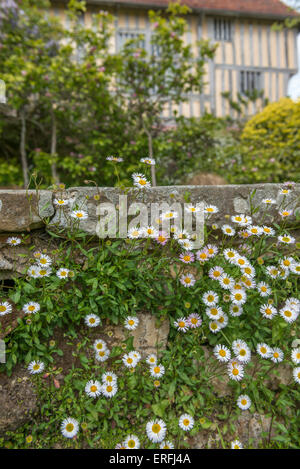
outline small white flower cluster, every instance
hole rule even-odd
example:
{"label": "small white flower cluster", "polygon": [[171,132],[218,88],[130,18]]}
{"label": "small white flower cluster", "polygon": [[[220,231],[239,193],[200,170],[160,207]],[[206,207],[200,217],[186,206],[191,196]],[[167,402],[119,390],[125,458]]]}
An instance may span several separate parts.
{"label": "small white flower cluster", "polygon": [[202,323],[202,320],[200,316],[196,313],[192,313],[187,317],[182,317],[180,318],[176,321],[174,321],[174,325],[177,329],[178,330],[182,332],[186,332],[188,329],[192,329],[200,327]]}
{"label": "small white flower cluster", "polygon": [[110,352],[105,341],[101,339],[96,339],[93,345],[93,348],[95,352],[95,359],[100,362],[103,362],[107,360],[110,354]]}
{"label": "small white flower cluster", "polygon": [[107,371],[102,376],[102,383],[96,380],[91,380],[86,383],[85,390],[86,394],[90,397],[95,398],[101,395],[101,394],[108,398],[112,397],[116,394],[118,390],[117,381],[117,376],[115,373]]}

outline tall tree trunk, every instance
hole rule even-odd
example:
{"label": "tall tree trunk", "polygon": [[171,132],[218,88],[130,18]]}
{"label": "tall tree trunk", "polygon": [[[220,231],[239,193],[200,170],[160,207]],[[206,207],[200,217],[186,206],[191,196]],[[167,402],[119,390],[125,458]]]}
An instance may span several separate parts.
{"label": "tall tree trunk", "polygon": [[27,156],[26,151],[26,117],[25,110],[23,107],[20,111],[21,128],[20,145],[20,151],[22,168],[23,176],[23,182],[24,188],[27,188],[29,183],[28,166]]}
{"label": "tall tree trunk", "polygon": [[[56,154],[57,140],[57,128],[55,115],[52,109],[51,112],[51,156],[53,156]],[[54,183],[58,183],[59,181],[56,164],[57,163],[53,162],[51,164],[51,172]]]}

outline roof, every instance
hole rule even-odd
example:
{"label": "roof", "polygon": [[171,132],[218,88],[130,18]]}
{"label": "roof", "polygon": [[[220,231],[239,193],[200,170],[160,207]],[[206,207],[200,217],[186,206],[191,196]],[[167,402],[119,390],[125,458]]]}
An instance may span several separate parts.
{"label": "roof", "polygon": [[[300,16],[297,12],[279,0],[181,0],[181,3],[188,6],[192,9],[209,13],[231,14],[243,16],[253,16],[269,18],[284,18],[294,16]],[[154,8],[155,7],[167,7],[169,0],[91,0],[87,0],[87,3],[94,4],[108,4],[113,5],[115,4],[131,6],[141,6]]]}

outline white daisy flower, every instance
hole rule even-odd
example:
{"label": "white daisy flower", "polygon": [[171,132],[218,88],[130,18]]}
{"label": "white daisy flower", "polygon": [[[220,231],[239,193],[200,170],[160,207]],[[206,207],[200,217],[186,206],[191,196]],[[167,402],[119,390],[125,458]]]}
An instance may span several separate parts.
{"label": "white daisy flower", "polygon": [[189,250],[193,250],[195,247],[194,242],[188,239],[177,239],[178,242],[183,249],[189,251]]}
{"label": "white daisy flower", "polygon": [[265,343],[258,343],[257,346],[256,350],[259,355],[263,358],[270,358],[272,351],[272,349]]}
{"label": "white daisy flower", "polygon": [[102,351],[107,349],[107,345],[105,341],[101,339],[97,339],[97,341],[96,339],[93,345],[94,350],[97,351],[101,351],[102,349]]}
{"label": "white daisy flower", "polygon": [[259,235],[263,234],[263,228],[259,226],[255,225],[250,225],[249,227],[248,225],[247,231],[250,235],[255,236],[261,236]]}
{"label": "white daisy flower", "polygon": [[69,204],[69,200],[60,198],[61,199],[54,199],[54,204],[58,206],[67,206]]}
{"label": "white daisy flower", "polygon": [[228,324],[228,317],[224,312],[219,318],[217,321],[217,322],[220,326],[221,328],[225,328]]}
{"label": "white daisy flower", "polygon": [[284,354],[280,348],[276,347],[274,348],[272,348],[271,351],[270,359],[275,363],[277,363],[282,362],[284,358]]}
{"label": "white daisy flower", "polygon": [[248,265],[240,268],[244,276],[246,276],[248,278],[254,278],[256,273],[254,268],[249,262]]}
{"label": "white daisy flower", "polygon": [[168,211],[162,213],[161,217],[163,221],[164,220],[174,219],[178,218],[178,212],[176,212],[172,210],[168,210]]}
{"label": "white daisy flower", "polygon": [[273,306],[269,304],[265,304],[260,307],[260,311],[263,316],[268,319],[272,319],[277,313],[277,309]]}
{"label": "white daisy flower", "polygon": [[275,230],[271,227],[265,226],[265,224],[262,228],[262,231],[265,236],[274,236],[275,234]]}
{"label": "white daisy flower", "polygon": [[231,316],[234,317],[238,317],[243,313],[243,309],[241,305],[233,304],[232,306],[231,304],[229,311]]}
{"label": "white daisy flower", "polygon": [[27,272],[28,275],[33,278],[38,278],[39,276],[38,272],[40,268],[40,266],[35,265],[30,267],[29,268]]}
{"label": "white daisy flower", "polygon": [[164,440],[166,433],[166,429],[167,431],[166,425],[164,421],[160,419],[159,419],[148,422],[146,425],[146,432],[149,439],[151,441],[155,443],[158,443]]}
{"label": "white daisy flower", "polygon": [[267,284],[264,282],[260,282],[257,286],[257,290],[258,290],[261,297],[266,297],[270,295],[271,293],[271,289],[268,284]]}
{"label": "white daisy flower", "polygon": [[62,422],[61,427],[61,431],[63,436],[67,438],[73,438],[77,434],[79,429],[79,425],[78,421],[72,418],[67,418]]}
{"label": "white daisy flower", "polygon": [[38,277],[40,278],[47,277],[51,275],[51,269],[47,267],[43,268],[45,267],[39,267],[38,270]]}
{"label": "white daisy flower", "polygon": [[174,320],[174,325],[177,329],[178,330],[182,332],[186,332],[189,328],[189,324],[186,318],[182,317],[175,321]]}
{"label": "white daisy flower", "polygon": [[231,444],[231,449],[243,449],[243,447],[242,443],[238,440],[234,440]]}
{"label": "white daisy flower", "polygon": [[286,300],[286,306],[295,309],[297,313],[298,312],[300,311],[300,300],[296,298],[291,297]]}
{"label": "white daisy flower", "polygon": [[294,363],[298,365],[299,363],[300,365],[300,347],[298,347],[293,350],[292,350],[291,354],[291,358],[293,362]]}
{"label": "white daisy flower", "polygon": [[226,224],[221,227],[222,231],[226,236],[230,236],[230,237],[235,235],[236,231],[236,230],[229,225]]}
{"label": "white daisy flower", "polygon": [[265,198],[267,199],[263,199],[262,202],[267,205],[271,205],[276,204],[276,200],[271,198]]}
{"label": "white daisy flower", "polygon": [[9,237],[6,242],[8,244],[12,246],[15,246],[20,244],[21,242],[21,238],[15,237]]}
{"label": "white daisy flower", "polygon": [[142,228],[134,227],[132,228],[130,228],[127,235],[129,239],[137,239],[143,237],[144,233],[144,230]]}
{"label": "white daisy flower", "polygon": [[218,207],[217,207],[213,205],[205,205],[204,209],[204,213],[207,215],[209,215],[214,214],[219,212],[219,211]]}
{"label": "white daisy flower", "polygon": [[247,296],[245,291],[243,290],[240,290],[236,291],[231,291],[230,298],[233,304],[241,305],[245,303],[247,299]]}
{"label": "white daisy flower", "polygon": [[85,323],[88,327],[97,327],[101,322],[100,318],[97,315],[93,314],[88,314],[90,315],[86,315],[84,319]]}
{"label": "white daisy flower", "polygon": [[153,366],[154,365],[157,363],[157,356],[154,354],[149,354],[146,359],[146,361],[148,364]]}
{"label": "white daisy flower", "polygon": [[295,238],[291,236],[287,235],[289,234],[285,234],[281,236],[278,236],[278,241],[285,244],[291,244],[295,243]]}
{"label": "white daisy flower", "polygon": [[243,214],[239,214],[231,217],[232,222],[237,224],[240,226],[246,226],[251,224],[252,222],[252,218]]}
{"label": "white daisy flower", "polygon": [[124,327],[129,330],[135,330],[137,327],[139,323],[139,319],[135,316],[128,316],[125,320],[125,322]]}
{"label": "white daisy flower", "polygon": [[208,274],[210,278],[214,280],[218,280],[224,272],[224,270],[223,268],[219,266],[216,266],[210,269]]}
{"label": "white daisy flower", "polygon": [[280,275],[280,269],[273,265],[266,267],[267,273],[271,278],[275,279],[279,277]]}
{"label": "white daisy flower", "polygon": [[0,303],[0,316],[3,316],[12,312],[12,305],[11,305],[6,301]]}
{"label": "white daisy flower", "polygon": [[49,255],[42,254],[37,260],[39,265],[44,267],[48,267],[52,264],[52,260]]}
{"label": "white daisy flower", "polygon": [[130,449],[139,449],[140,447],[140,443],[139,438],[135,435],[130,435],[125,439],[124,444],[125,448]]}
{"label": "white daisy flower", "polygon": [[223,273],[219,279],[218,279],[220,284],[223,289],[227,289],[231,290],[234,285],[234,279],[230,277],[230,276],[225,273]]}
{"label": "white daisy flower", "polygon": [[106,361],[108,358],[110,354],[110,353],[109,349],[105,349],[103,350],[97,350],[95,354],[95,357],[97,361],[102,362]]}
{"label": "white daisy flower", "polygon": [[101,384],[97,381],[89,380],[85,387],[85,391],[88,396],[91,397],[95,398],[101,394]]}
{"label": "white daisy flower", "polygon": [[244,374],[243,366],[237,362],[236,361],[233,367],[232,362],[230,362],[228,366],[228,370],[229,378],[235,381],[239,381],[243,378]]}
{"label": "white daisy flower", "polygon": [[32,361],[28,366],[28,370],[30,373],[31,374],[36,374],[40,373],[44,370],[45,366],[43,362],[39,361]]}
{"label": "white daisy flower", "polygon": [[242,395],[238,397],[237,403],[238,407],[242,410],[246,410],[250,408],[251,404],[251,400],[249,396],[247,395]]}
{"label": "white daisy flower", "polygon": [[132,350],[134,351],[129,352],[129,356],[133,357],[136,361],[138,363],[141,359],[141,355],[138,351]]}
{"label": "white daisy flower", "polygon": [[295,381],[299,384],[300,384],[300,367],[297,367],[293,369],[293,376]]}
{"label": "white daisy flower", "polygon": [[285,209],[281,210],[278,212],[279,214],[283,219],[288,217],[292,215],[293,214],[293,210],[290,210]]}
{"label": "white daisy flower", "polygon": [[189,232],[185,230],[180,230],[182,231],[175,231],[174,234],[174,239],[179,240],[189,240],[190,238],[190,234]]}
{"label": "white daisy flower", "polygon": [[146,237],[153,238],[157,237],[159,233],[157,229],[154,226],[150,225],[144,229],[144,234]]}
{"label": "white daisy flower", "polygon": [[156,163],[156,161],[152,158],[141,158],[140,161],[145,164],[150,165],[155,165]]}
{"label": "white daisy flower", "polygon": [[197,205],[193,204],[187,204],[187,205],[185,204],[184,210],[191,213],[196,213],[200,212],[200,207],[196,204]]}
{"label": "white daisy flower", "polygon": [[71,213],[71,217],[75,219],[82,220],[86,220],[88,217],[88,213],[86,211],[82,210],[73,210]]}
{"label": "white daisy flower", "polygon": [[219,321],[211,321],[209,324],[209,328],[212,333],[216,333],[220,331],[222,327],[221,327],[220,323],[217,322]]}
{"label": "white daisy flower", "polygon": [[208,306],[216,306],[219,300],[219,298],[218,294],[213,291],[209,290],[209,291],[203,294],[202,299],[204,303]]}
{"label": "white daisy flower", "polygon": [[196,313],[191,313],[187,319],[189,326],[189,327],[193,329],[194,328],[200,327],[202,323],[202,320],[200,316]]}
{"label": "white daisy flower", "polygon": [[251,351],[249,347],[243,342],[239,345],[238,345],[235,343],[239,341],[234,341],[232,345],[232,347],[236,356],[241,363],[247,363],[250,361],[251,357]]}
{"label": "white daisy flower", "polygon": [[290,270],[293,274],[300,275],[300,263],[298,263],[295,262],[290,266]]}
{"label": "white daisy flower", "polygon": [[238,254],[236,250],[232,249],[225,249],[223,252],[223,254],[224,258],[230,262],[234,261],[237,258]]}
{"label": "white daisy flower", "polygon": [[39,310],[40,312],[40,304],[36,302],[29,302],[24,305],[22,309],[23,309],[24,313],[29,314],[36,314]]}
{"label": "white daisy flower", "polygon": [[152,377],[159,378],[164,375],[165,371],[165,369],[163,365],[156,364],[150,367],[150,373]]}
{"label": "white daisy flower", "polygon": [[223,312],[222,308],[217,306],[213,306],[213,307],[208,308],[207,307],[205,311],[208,317],[213,320],[217,320],[216,321],[222,316]]}
{"label": "white daisy flower", "polygon": [[122,359],[122,360],[124,364],[127,368],[135,368],[137,364],[137,360],[130,354],[125,354]]}
{"label": "white daisy flower", "polygon": [[134,185],[139,188],[144,189],[150,188],[151,186],[150,182],[147,179],[143,174],[138,173],[134,173],[133,175],[132,173],[133,183]]}
{"label": "white daisy flower", "polygon": [[227,362],[229,361],[231,357],[231,353],[229,349],[226,346],[222,345],[216,345],[214,348],[214,354],[217,359],[222,362]]}
{"label": "white daisy flower", "polygon": [[115,373],[111,372],[107,371],[109,372],[105,372],[102,376],[102,380],[103,384],[116,384],[117,382],[117,375]]}
{"label": "white daisy flower", "polygon": [[160,445],[160,449],[174,449],[174,444],[172,442],[168,441],[163,441]]}
{"label": "white daisy flower", "polygon": [[193,428],[194,424],[194,418],[188,414],[182,414],[179,419],[179,426],[182,430],[187,431],[191,430]]}
{"label": "white daisy flower", "polygon": [[279,313],[280,315],[286,322],[291,323],[297,320],[298,314],[293,308],[290,308],[285,306],[279,310]]}
{"label": "white daisy flower", "polygon": [[101,386],[101,391],[104,396],[110,398],[114,396],[117,393],[118,389],[117,384],[115,383],[110,383],[112,384],[106,383]]}
{"label": "white daisy flower", "polygon": [[244,256],[237,255],[237,257],[232,262],[241,268],[245,267],[250,265],[250,264],[247,258]]}
{"label": "white daisy flower", "polygon": [[70,270],[65,268],[60,268],[56,273],[57,277],[61,279],[69,278],[68,277],[68,273],[69,275]]}

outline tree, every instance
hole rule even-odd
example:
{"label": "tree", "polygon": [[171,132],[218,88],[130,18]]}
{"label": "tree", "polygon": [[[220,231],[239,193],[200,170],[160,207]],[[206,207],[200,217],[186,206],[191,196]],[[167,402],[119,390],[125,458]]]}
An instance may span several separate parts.
{"label": "tree", "polygon": [[[188,99],[190,92],[198,93],[202,91],[204,83],[204,66],[206,59],[213,57],[216,47],[203,40],[197,42],[198,54],[194,55],[192,45],[185,45],[183,39],[187,24],[183,16],[189,12],[189,8],[176,3],[170,5],[165,12],[149,12],[149,16],[152,26],[152,31],[150,45],[150,51],[141,46],[142,37],[128,41],[121,53],[121,67],[118,77],[117,93],[121,98],[126,108],[131,125],[135,127],[137,132],[143,131],[147,137],[149,157],[153,159],[153,139],[161,132],[167,121],[163,116],[166,106],[171,103],[176,105]],[[152,165],[152,184],[156,185],[155,171]],[[176,119],[177,112],[173,112],[171,120]]]}

